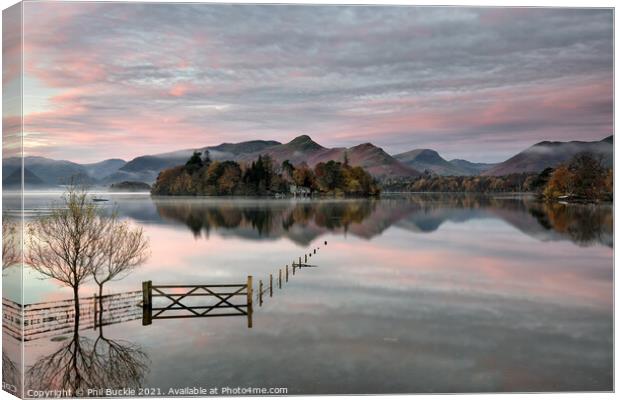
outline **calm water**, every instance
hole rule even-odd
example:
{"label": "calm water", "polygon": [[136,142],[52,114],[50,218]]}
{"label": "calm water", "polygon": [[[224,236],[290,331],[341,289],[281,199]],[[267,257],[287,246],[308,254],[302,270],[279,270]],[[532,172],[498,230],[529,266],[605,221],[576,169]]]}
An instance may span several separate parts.
{"label": "calm water", "polygon": [[[310,261],[319,267],[300,270],[261,305],[255,304],[252,328],[248,330],[245,317],[157,320],[147,327],[137,320],[79,331],[79,335],[65,334],[29,341],[25,345],[26,388],[54,388],[88,386],[88,381],[119,387],[140,385],[159,389],[166,396],[170,388],[199,387],[285,387],[289,394],[602,390],[612,390],[613,223],[611,206],[543,206],[526,197],[492,197],[445,195],[410,195],[379,200],[301,201],[285,200],[152,198],[147,195],[104,195],[113,201],[101,205],[109,210],[116,206],[123,217],[143,227],[150,240],[152,252],[148,262],[125,278],[106,285],[105,293],[140,290],[142,281],[151,280],[156,284],[241,283],[251,274],[256,285],[313,248],[321,248]],[[25,304],[71,298],[71,291],[26,269],[24,274]],[[41,195],[26,197],[29,214],[43,213],[55,196]],[[97,362],[85,363],[74,372],[66,357],[77,354],[103,354]],[[83,296],[92,296],[96,288],[90,281],[80,289]],[[15,271],[6,270],[5,279],[16,279]],[[67,369],[60,377],[57,364]]]}

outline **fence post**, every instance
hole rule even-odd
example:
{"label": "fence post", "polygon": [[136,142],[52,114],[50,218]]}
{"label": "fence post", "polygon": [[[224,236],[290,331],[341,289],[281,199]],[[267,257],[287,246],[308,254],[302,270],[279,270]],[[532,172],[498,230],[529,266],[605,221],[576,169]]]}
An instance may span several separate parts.
{"label": "fence post", "polygon": [[286,282],[288,282],[289,270],[288,265],[286,265],[285,276]]}
{"label": "fence post", "polygon": [[304,256],[304,262],[307,263],[308,256],[306,253]]}
{"label": "fence post", "polygon": [[269,287],[270,297],[274,296],[273,295],[273,276],[271,273],[270,276]]}
{"label": "fence post", "polygon": [[93,296],[93,308],[94,312],[93,319],[93,329],[96,330],[97,326],[97,296],[96,291]]}
{"label": "fence post", "polygon": [[295,275],[296,266],[295,263],[292,263],[292,274]]}
{"label": "fence post", "polygon": [[300,269],[302,265],[301,258],[301,257],[299,257],[299,263]]}
{"label": "fence post", "polygon": [[263,284],[262,280],[259,280],[259,306],[263,307],[262,306],[263,300]]}
{"label": "fence post", "polygon": [[247,310],[248,324],[248,328],[252,328],[252,316],[253,310],[252,301],[253,289],[252,276],[248,276],[247,279]]}
{"label": "fence post", "polygon": [[324,245],[327,245],[327,241],[324,241]]}
{"label": "fence post", "polygon": [[279,269],[278,282],[279,289],[283,288],[282,287],[282,271],[283,270]]}
{"label": "fence post", "polygon": [[150,325],[152,321],[152,281],[143,281],[142,285],[143,299],[143,318],[142,323],[145,327],[145,325]]}
{"label": "fence post", "polygon": [[317,249],[315,248],[313,251],[314,254],[316,254]]}

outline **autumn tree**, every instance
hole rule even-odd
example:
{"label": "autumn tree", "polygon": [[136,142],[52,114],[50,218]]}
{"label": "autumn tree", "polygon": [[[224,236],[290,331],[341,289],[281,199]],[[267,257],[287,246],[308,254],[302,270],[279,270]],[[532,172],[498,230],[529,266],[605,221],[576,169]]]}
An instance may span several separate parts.
{"label": "autumn tree", "polygon": [[605,184],[605,177],[606,171],[602,164],[601,158],[589,153],[580,153],[573,157],[569,163],[568,168],[573,175],[573,187],[575,195],[588,199],[600,199],[603,193]]}
{"label": "autumn tree", "polygon": [[556,168],[551,175],[543,191],[543,196],[548,199],[555,199],[564,195],[571,195],[573,187],[574,175],[564,164]]}
{"label": "autumn tree", "polygon": [[315,176],[312,170],[307,166],[307,165],[303,164],[298,166],[295,170],[293,174],[293,180],[296,185],[311,188],[313,184]]}

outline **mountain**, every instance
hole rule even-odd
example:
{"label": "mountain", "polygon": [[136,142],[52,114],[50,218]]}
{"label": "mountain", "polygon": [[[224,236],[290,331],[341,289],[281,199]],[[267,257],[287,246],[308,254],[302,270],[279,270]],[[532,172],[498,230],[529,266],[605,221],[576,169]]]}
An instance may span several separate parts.
{"label": "mountain", "polygon": [[101,179],[116,172],[126,164],[126,161],[119,159],[109,159],[100,162],[88,164],[81,164],[85,169],[87,174],[96,179]]}
{"label": "mountain", "polygon": [[254,141],[249,141],[237,143],[223,143],[217,146],[207,147],[206,149],[210,151],[210,156],[215,159],[228,155],[238,155],[246,153],[251,153],[261,151],[274,146],[281,145],[281,143],[277,141],[253,140]]}
{"label": "mountain", "polygon": [[237,143],[225,143],[215,146],[210,146],[193,149],[185,149],[177,151],[137,157],[128,162],[116,171],[102,179],[104,183],[112,183],[126,181],[133,181],[149,183],[153,183],[161,170],[175,166],[185,164],[194,151],[204,152],[209,150],[209,155],[212,160],[232,160],[236,161],[242,158],[243,155],[255,152],[262,152],[266,149],[282,144],[280,142],[272,141],[255,140]]}
{"label": "mountain", "polygon": [[461,159],[453,159],[448,162],[457,168],[462,171],[463,175],[479,175],[483,172],[492,168],[498,164],[494,163],[476,163]]}
{"label": "mountain", "polygon": [[261,154],[266,154],[273,158],[278,163],[288,160],[295,165],[300,164],[304,162],[311,166],[318,163],[317,159],[322,159],[324,155],[331,151],[315,142],[308,135],[303,135],[295,138],[291,141],[284,144],[280,144],[242,155],[238,161],[250,161],[254,160]]}
{"label": "mountain", "polygon": [[[51,185],[62,185],[67,183],[73,178],[78,178],[82,182],[90,184],[95,183],[97,180],[90,176],[86,168],[79,164],[64,160],[55,160],[43,157],[29,156],[24,158],[24,168],[30,171],[46,184]],[[12,157],[3,160],[3,175],[7,176],[18,170],[21,164],[21,159],[16,157]]]}
{"label": "mountain", "polygon": [[267,154],[278,163],[288,160],[295,165],[304,163],[311,167],[321,162],[326,162],[331,160],[343,162],[346,154],[352,166],[361,166],[377,178],[417,176],[419,172],[401,163],[382,149],[369,143],[363,144],[349,148],[326,148],[315,142],[308,135],[301,135],[286,143],[270,147],[257,152],[247,154],[241,157],[241,161],[250,161],[255,159],[261,154]]}
{"label": "mountain", "polygon": [[488,170],[482,173],[486,175],[499,176],[513,173],[532,172],[539,172],[549,167],[554,167],[561,163],[568,161],[577,154],[583,152],[588,152],[602,157],[603,164],[609,167],[613,165],[613,136],[610,136],[600,141],[588,142],[581,141],[559,142],[544,141],[536,144]]}
{"label": "mountain", "polygon": [[[27,189],[49,187],[50,185],[46,184],[43,180],[27,168],[24,168],[23,173],[24,185]],[[19,189],[22,182],[22,177],[21,170],[22,169],[18,168],[13,170],[10,174],[3,179],[2,184],[3,189]]]}
{"label": "mountain", "polygon": [[470,175],[470,173],[464,171],[449,162],[440,156],[435,150],[427,149],[417,149],[398,154],[393,157],[399,161],[419,171],[429,171],[438,175],[446,176],[463,175]]}
{"label": "mountain", "polygon": [[[372,175],[378,178],[395,177],[411,177],[420,175],[419,171],[402,163],[387,153],[382,149],[370,143],[367,143],[349,148],[346,152],[350,164],[354,166],[360,166],[368,171]],[[341,158],[344,159],[344,153]]]}

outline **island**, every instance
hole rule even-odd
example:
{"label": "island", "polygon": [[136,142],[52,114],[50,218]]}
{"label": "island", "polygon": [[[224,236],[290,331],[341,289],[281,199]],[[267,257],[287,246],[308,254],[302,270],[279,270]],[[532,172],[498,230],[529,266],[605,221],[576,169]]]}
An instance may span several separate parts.
{"label": "island", "polygon": [[305,163],[294,165],[287,159],[278,165],[268,154],[260,155],[256,160],[245,162],[211,160],[208,151],[203,153],[196,150],[185,164],[166,169],[160,172],[151,190],[152,195],[234,196],[272,196],[279,197],[294,196],[305,197],[318,195],[367,197],[380,195],[379,183],[363,167],[350,165],[346,157],[343,162],[332,160],[318,163],[312,168]]}
{"label": "island", "polygon": [[148,192],[151,190],[151,186],[147,183],[134,181],[125,181],[116,183],[110,185],[110,191],[136,192]]}

